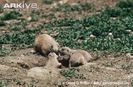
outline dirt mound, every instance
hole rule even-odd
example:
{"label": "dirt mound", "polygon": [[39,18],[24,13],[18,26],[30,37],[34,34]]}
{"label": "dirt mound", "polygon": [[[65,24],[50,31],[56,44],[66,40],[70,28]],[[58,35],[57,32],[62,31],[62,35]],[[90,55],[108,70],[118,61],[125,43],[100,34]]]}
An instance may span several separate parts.
{"label": "dirt mound", "polygon": [[30,68],[32,69],[28,70],[27,76],[30,77],[38,79],[46,80],[46,79],[50,78],[54,79],[58,78],[59,72],[58,71],[53,69],[51,70],[48,69],[43,67],[33,67],[35,68]]}
{"label": "dirt mound", "polygon": [[[78,71],[74,74],[76,74],[76,78],[75,76],[71,77],[64,77],[60,72],[65,69],[66,69],[70,70],[67,68],[52,70],[51,70],[48,68],[44,68],[45,66],[46,58],[43,57],[38,55],[33,54],[29,54],[26,56],[20,56],[18,59],[18,56],[19,52],[16,56],[12,56],[4,58],[1,58],[0,61],[1,65],[0,66],[0,79],[5,80],[3,81],[8,81],[8,87],[14,87],[18,86],[23,87],[27,87],[32,84],[33,85],[39,87],[50,86],[55,87],[59,86],[64,87],[74,87],[72,86],[79,87],[97,87],[97,85],[91,84],[87,85],[83,84],[69,84],[72,82],[81,82],[86,81],[87,83],[92,82],[92,83],[95,82],[127,82],[129,83],[132,78],[127,78],[131,76],[132,76],[130,70],[127,71],[124,69],[116,67],[117,66],[120,64],[129,64],[125,61],[123,61],[127,59],[124,57],[115,57],[117,58],[112,60],[118,62],[113,66],[107,66],[107,62],[109,58],[103,58],[98,60],[79,67],[75,67],[75,69]],[[118,86],[117,84],[114,84],[110,86],[105,85],[101,87],[127,87],[127,84],[122,84]],[[131,66],[129,66],[131,70],[132,70]],[[26,51],[23,50],[25,54]],[[21,53],[23,53],[22,51]],[[25,66],[27,67],[24,67]]]}

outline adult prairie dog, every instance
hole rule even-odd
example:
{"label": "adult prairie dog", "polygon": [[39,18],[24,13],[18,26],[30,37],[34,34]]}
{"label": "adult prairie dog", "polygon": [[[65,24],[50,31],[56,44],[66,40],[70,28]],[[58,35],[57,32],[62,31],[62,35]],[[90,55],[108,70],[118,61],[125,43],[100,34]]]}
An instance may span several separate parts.
{"label": "adult prairie dog", "polygon": [[47,68],[59,68],[61,66],[61,62],[60,64],[57,59],[59,57],[53,52],[52,52],[48,54],[48,61],[46,65]]}
{"label": "adult prairie dog", "polygon": [[[87,51],[79,49],[75,50],[71,49],[68,47],[63,47],[59,49],[60,53],[65,55],[69,55],[70,56],[74,54],[76,54],[80,55],[79,54],[83,56],[87,62],[89,62],[93,60],[93,58]],[[79,56],[77,56],[77,57],[78,57]],[[76,56],[76,55],[75,55],[75,56]]]}
{"label": "adult prairie dog", "polygon": [[37,36],[36,36],[34,44],[35,48],[35,51],[40,53],[46,56],[47,55],[51,52],[58,52],[59,46],[58,42],[54,41],[56,40],[49,35],[47,34],[42,34]]}

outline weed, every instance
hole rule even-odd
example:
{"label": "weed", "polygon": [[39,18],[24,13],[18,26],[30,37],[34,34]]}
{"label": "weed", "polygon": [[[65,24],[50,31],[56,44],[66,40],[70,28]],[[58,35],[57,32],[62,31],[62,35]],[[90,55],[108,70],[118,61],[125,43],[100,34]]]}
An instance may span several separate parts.
{"label": "weed", "polygon": [[1,4],[0,5],[0,13],[4,12],[3,11],[3,8]]}
{"label": "weed", "polygon": [[88,3],[78,3],[74,5],[72,5],[65,3],[67,4],[60,5],[60,3],[56,9],[56,11],[70,12],[71,11],[86,11],[92,9],[94,6],[92,4]]}
{"label": "weed", "polygon": [[53,0],[44,0],[42,1],[46,4],[52,4],[53,2]]}
{"label": "weed", "polygon": [[76,74],[76,70],[72,68],[72,69],[65,70],[61,70],[60,73],[62,75],[66,77],[74,77],[78,74]]}
{"label": "weed", "polygon": [[0,20],[0,26],[5,26],[6,25],[4,21]]}
{"label": "weed", "polygon": [[14,46],[19,46],[23,47],[32,46],[32,45],[34,41],[35,36],[35,32],[37,32],[37,30],[25,30],[27,31],[20,32],[16,31],[15,33],[15,31],[4,35],[0,37],[0,43],[5,44],[12,44]]}
{"label": "weed", "polygon": [[37,21],[39,18],[40,12],[33,10],[31,14],[30,15],[32,19],[30,20],[33,21]]}
{"label": "weed", "polygon": [[24,20],[22,20],[22,21],[15,24],[13,25],[15,26],[11,26],[10,29],[13,31],[24,31],[25,30],[25,26],[26,26],[28,22]]}
{"label": "weed", "polygon": [[7,87],[8,83],[8,81],[0,81],[0,87]]}
{"label": "weed", "polygon": [[7,20],[16,19],[21,16],[23,15],[17,11],[14,10],[9,12],[4,13],[4,15],[2,16],[0,16],[0,19],[3,20]]}
{"label": "weed", "polygon": [[[48,23],[46,23],[35,28],[30,29],[26,29],[25,26],[26,26],[28,22],[26,21],[22,21],[21,23],[17,23],[13,25],[15,26],[10,25],[11,32],[7,33],[4,34],[0,36],[0,44],[10,44],[15,48],[16,46],[21,48],[26,47],[31,47],[34,41],[34,39],[35,35],[43,29],[47,29],[49,33],[49,31],[53,31],[54,28],[54,32],[50,32],[52,33],[57,32],[59,33],[54,37],[61,45],[62,46],[68,46],[72,48],[81,48],[86,50],[95,51],[99,51],[118,52],[125,53],[127,52],[132,53],[133,51],[133,26],[133,15],[132,17],[133,12],[133,8],[121,8],[118,4],[118,6],[111,8],[109,7],[102,11],[97,14],[93,14],[92,16],[87,16],[80,19],[70,18],[72,17],[67,17],[59,19],[55,18],[51,21]],[[40,16],[40,12],[36,11],[33,11],[31,15],[32,17],[32,21],[37,21]],[[96,38],[91,39],[92,34]]]}
{"label": "weed", "polygon": [[0,47],[0,57],[3,56],[5,56],[9,54],[10,53],[10,49],[9,49],[2,47],[2,44]]}
{"label": "weed", "polygon": [[130,84],[131,87],[133,87],[133,81],[131,81]]}
{"label": "weed", "polygon": [[118,2],[116,6],[120,7],[121,8],[133,8],[133,1],[131,0],[120,0],[119,3]]}

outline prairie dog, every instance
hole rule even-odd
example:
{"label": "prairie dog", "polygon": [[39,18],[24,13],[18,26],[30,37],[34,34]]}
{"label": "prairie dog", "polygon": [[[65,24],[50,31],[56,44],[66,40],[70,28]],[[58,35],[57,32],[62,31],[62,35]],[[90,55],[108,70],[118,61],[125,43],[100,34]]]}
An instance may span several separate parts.
{"label": "prairie dog", "polygon": [[61,47],[59,50],[60,53],[64,55],[70,55],[77,50],[73,50],[68,47]]}
{"label": "prairie dog", "polygon": [[80,65],[85,65],[87,62],[84,57],[81,53],[76,52],[71,55],[70,56],[69,63],[69,67]]}
{"label": "prairie dog", "polygon": [[35,39],[34,45],[35,47],[35,51],[40,53],[46,56],[47,55],[49,54],[47,53],[54,52],[58,52],[59,46],[58,42],[54,41],[56,40],[49,35],[47,34],[40,34],[42,35],[38,35]]}
{"label": "prairie dog", "polygon": [[[61,54],[72,56],[70,55],[75,54],[81,53],[79,54],[82,55],[88,63],[89,62],[92,60],[93,60],[93,58],[87,51],[79,49],[75,50],[71,49],[68,47],[61,47],[63,48],[59,48],[61,49],[59,50]],[[78,56],[77,55],[77,57],[78,57]]]}
{"label": "prairie dog", "polygon": [[87,62],[89,62],[93,60],[93,58],[87,51],[78,49],[79,50],[77,50],[73,53],[81,53],[84,57]]}
{"label": "prairie dog", "polygon": [[48,58],[49,58],[47,63],[46,66],[46,67],[51,68],[59,68],[61,66],[61,62],[60,64],[57,59],[59,57],[53,52],[52,52],[48,54]]}

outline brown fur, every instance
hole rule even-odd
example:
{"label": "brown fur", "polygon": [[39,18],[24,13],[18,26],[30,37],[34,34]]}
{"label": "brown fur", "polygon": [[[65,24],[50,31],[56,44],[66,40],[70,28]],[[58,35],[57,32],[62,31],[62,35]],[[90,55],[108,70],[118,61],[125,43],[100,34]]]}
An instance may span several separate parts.
{"label": "brown fur", "polygon": [[93,60],[93,58],[87,51],[83,50],[79,50],[81,49],[77,50],[76,49],[75,53],[81,53],[84,57],[87,62],[89,62]]}
{"label": "brown fur", "polygon": [[58,42],[55,41],[54,38],[53,38],[47,34],[40,34],[42,35],[38,35],[35,39],[35,44],[34,42],[35,47],[35,51],[40,53],[44,55],[48,55],[48,53],[53,52],[57,52],[59,48],[59,46]]}
{"label": "brown fur", "polygon": [[48,54],[48,57],[49,59],[46,65],[46,67],[51,68],[59,68],[61,66],[61,62],[60,64],[57,59],[59,57],[53,52],[52,52]]}
{"label": "brown fur", "polygon": [[69,67],[74,66],[81,65],[85,65],[87,62],[84,57],[81,53],[76,52],[74,53],[70,56],[69,63]]}
{"label": "brown fur", "polygon": [[64,55],[70,55],[76,50],[73,50],[68,47],[61,47],[59,50],[60,53]]}
{"label": "brown fur", "polygon": [[79,53],[84,57],[87,62],[91,62],[89,61],[93,60],[93,58],[87,51],[79,49],[75,50],[71,49],[68,47],[61,47],[63,48],[59,48],[61,49],[59,50],[61,54],[67,55],[71,55],[70,56],[75,53],[78,54]]}

